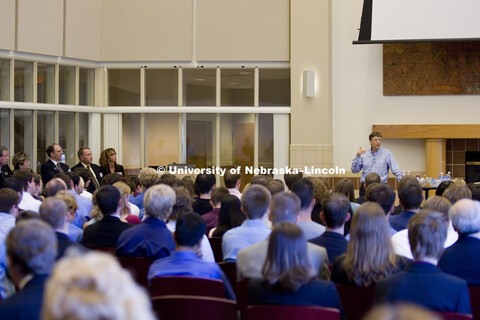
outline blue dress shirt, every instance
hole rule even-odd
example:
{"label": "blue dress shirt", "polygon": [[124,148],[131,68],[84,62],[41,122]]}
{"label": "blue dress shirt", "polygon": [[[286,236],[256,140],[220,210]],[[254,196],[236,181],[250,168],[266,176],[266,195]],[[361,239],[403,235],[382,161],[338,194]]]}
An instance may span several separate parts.
{"label": "blue dress shirt", "polygon": [[224,235],[222,239],[222,246],[223,260],[228,261],[236,261],[237,257],[238,251],[251,245],[266,239],[270,235],[271,231],[262,220],[256,219],[247,219],[238,227],[228,230]]}
{"label": "blue dress shirt", "polygon": [[373,172],[377,173],[380,177],[382,183],[387,183],[389,170],[391,170],[399,181],[402,177],[402,172],[399,167],[394,158],[392,153],[388,150],[383,148],[380,148],[373,154],[370,148],[363,154],[354,158],[352,162],[351,169],[352,173],[358,173],[363,169],[362,175],[359,182],[365,182],[365,178],[369,173]]}

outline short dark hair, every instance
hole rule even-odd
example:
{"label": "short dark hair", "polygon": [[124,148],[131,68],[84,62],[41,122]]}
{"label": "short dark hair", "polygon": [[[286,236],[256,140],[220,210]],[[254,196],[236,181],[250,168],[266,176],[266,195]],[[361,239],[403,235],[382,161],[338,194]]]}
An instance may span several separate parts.
{"label": "short dark hair", "polygon": [[77,172],[73,171],[71,171],[67,173],[67,174],[73,183],[74,186],[78,186],[80,182],[80,176]]}
{"label": "short dark hair", "polygon": [[41,205],[39,211],[39,215],[42,220],[49,224],[52,228],[57,229],[63,227],[66,222],[65,218],[67,214],[68,209],[67,204],[63,200],[51,197],[44,200]]}
{"label": "short dark hair", "polygon": [[189,212],[180,215],[176,221],[176,226],[174,236],[177,245],[191,247],[195,246],[203,236],[206,231],[206,225],[205,221],[201,216],[194,212]]}
{"label": "short dark hair", "polygon": [[441,196],[442,196],[444,192],[449,186],[453,184],[453,181],[451,180],[444,180],[446,181],[442,181],[438,186],[435,192],[436,195]]}
{"label": "short dark hair", "polygon": [[3,188],[1,189],[0,190],[0,212],[9,213],[13,206],[18,205],[19,201],[20,201],[18,193],[13,190],[9,188]]}
{"label": "short dark hair", "polygon": [[3,184],[3,188],[9,188],[13,190],[18,193],[18,192],[22,192],[23,190],[22,182],[18,179],[14,177],[10,177],[6,179]]}
{"label": "short dark hair", "polygon": [[217,205],[221,203],[221,202],[226,196],[230,194],[226,187],[217,187],[213,189],[211,195],[211,202],[215,205]]}
{"label": "short dark hair", "polygon": [[389,213],[395,201],[396,196],[394,191],[389,185],[380,183],[376,183],[369,185],[367,189],[366,188],[365,200],[378,203],[382,208],[386,215]]}
{"label": "short dark hair", "polygon": [[120,191],[116,188],[110,185],[106,185],[97,190],[95,197],[96,197],[97,204],[103,215],[109,215],[113,214],[117,211],[119,203],[121,196]]}
{"label": "short dark hair", "polygon": [[20,169],[16,171],[15,171],[13,175],[13,177],[18,179],[21,183],[23,190],[26,190],[28,187],[28,183],[32,182],[33,178],[33,172],[29,169]]}
{"label": "short dark hair", "polygon": [[225,173],[224,178],[224,182],[226,187],[229,188],[234,188],[239,180],[241,179],[241,174],[237,174],[231,173],[228,169]]}
{"label": "short dark hair", "polygon": [[283,181],[278,179],[274,179],[276,180],[269,181],[266,187],[270,192],[272,196],[273,196],[278,193],[286,191],[285,190],[285,185]]}
{"label": "short dark hair", "polygon": [[301,209],[305,209],[307,208],[311,205],[312,201],[314,198],[314,187],[313,182],[307,179],[302,178],[293,184],[291,191],[296,194],[299,198],[301,202]]}
{"label": "short dark hair", "polygon": [[434,211],[424,210],[414,215],[409,221],[408,226],[408,237],[413,257],[417,260],[426,257],[440,258],[444,248],[444,244],[447,234],[447,225],[443,220],[442,214]]}
{"label": "short dark hair", "polygon": [[216,179],[214,174],[200,174],[196,177],[195,184],[195,185],[199,193],[202,194],[208,193],[216,183]]}
{"label": "short dark hair", "polygon": [[346,217],[349,212],[351,206],[350,202],[344,194],[338,193],[332,193],[326,197],[322,203],[322,210],[324,215],[326,226],[330,228],[338,228],[345,224]]}
{"label": "short dark hair", "polygon": [[261,185],[266,187],[268,184],[270,180],[267,176],[263,175],[257,175],[253,177],[250,183],[252,185]]}
{"label": "short dark hair", "polygon": [[475,200],[480,201],[480,184],[476,184],[470,185],[469,183],[468,187],[470,188],[472,195],[472,199]]}
{"label": "short dark hair", "polygon": [[370,173],[366,175],[364,185],[365,183],[365,187],[367,187],[372,184],[375,183],[381,183],[381,178],[377,173],[373,172]]}
{"label": "short dark hair", "polygon": [[269,207],[271,198],[270,192],[264,186],[258,185],[251,185],[242,195],[241,201],[242,203],[242,207],[245,213],[249,219],[260,219],[267,211]]}
{"label": "short dark hair", "polygon": [[58,143],[54,143],[50,145],[46,148],[46,153],[49,158],[50,156],[50,154],[54,152],[54,146],[57,145],[58,145]]}
{"label": "short dark hair", "polygon": [[294,223],[298,216],[300,210],[301,204],[300,200],[295,193],[287,192],[279,193],[272,197],[270,208],[270,217],[272,224],[276,225],[283,222],[287,222]]}
{"label": "short dark hair", "polygon": [[291,190],[293,184],[303,178],[303,172],[299,171],[298,173],[285,173],[284,175],[284,179],[285,183],[289,190]]}
{"label": "short dark hair", "polygon": [[402,205],[405,210],[415,209],[419,208],[423,200],[422,189],[418,182],[411,182],[413,183],[408,183],[403,186],[398,192],[399,199]]}
{"label": "short dark hair", "polygon": [[71,183],[71,179],[67,173],[58,173],[54,175],[54,178],[58,178],[64,181],[67,187],[67,190],[71,190],[72,188]]}
{"label": "short dark hair", "polygon": [[90,151],[90,148],[88,147],[83,146],[85,147],[80,147],[77,152],[77,155],[79,159],[80,159],[80,158],[83,154],[83,150],[85,149],[89,149]]}
{"label": "short dark hair", "polygon": [[[122,182],[126,179],[122,175],[114,173],[109,173],[102,178],[101,183],[102,186],[108,185],[112,185],[117,182],[122,181]],[[92,178],[93,180],[93,175]]]}
{"label": "short dark hair", "polygon": [[379,137],[382,138],[382,134],[379,132],[372,132],[369,136],[369,140],[371,140],[375,137]]}

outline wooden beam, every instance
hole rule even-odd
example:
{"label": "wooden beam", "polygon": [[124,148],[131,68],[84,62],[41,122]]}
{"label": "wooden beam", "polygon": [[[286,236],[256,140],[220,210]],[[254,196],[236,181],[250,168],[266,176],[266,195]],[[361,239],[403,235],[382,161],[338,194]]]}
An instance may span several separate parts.
{"label": "wooden beam", "polygon": [[476,124],[440,125],[430,125],[421,124],[417,125],[372,125],[372,132],[377,131],[381,133],[383,138],[397,138],[401,139],[414,138],[418,139],[425,138],[449,138],[453,139],[464,138],[480,138],[480,124],[474,125]]}

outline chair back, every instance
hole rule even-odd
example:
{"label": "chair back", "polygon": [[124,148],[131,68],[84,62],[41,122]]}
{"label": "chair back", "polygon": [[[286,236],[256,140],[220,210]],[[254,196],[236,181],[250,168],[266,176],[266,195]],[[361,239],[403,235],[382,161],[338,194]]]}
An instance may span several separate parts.
{"label": "chair back", "polygon": [[150,285],[150,290],[151,296],[176,295],[184,295],[205,296],[210,297],[225,298],[225,291],[223,281],[214,279],[199,278],[183,276],[164,276],[160,277],[151,278]]}
{"label": "chair back", "polygon": [[235,288],[237,281],[237,269],[236,262],[219,262],[217,263],[232,285]]}
{"label": "chair back", "polygon": [[451,312],[439,312],[436,314],[438,314],[445,320],[471,320],[473,319],[472,315],[468,314],[459,313]]}
{"label": "chair back", "polygon": [[336,286],[345,314],[345,318],[348,320],[361,320],[365,315],[372,307],[374,302],[375,294],[375,286],[363,287],[352,285],[336,284]]}
{"label": "chair back", "polygon": [[468,286],[469,293],[470,297],[470,301],[472,310],[474,320],[475,319],[480,319],[480,286]]}
{"label": "chair back", "polygon": [[164,296],[156,296],[152,298],[152,302],[153,308],[159,318],[163,320],[189,320],[193,319],[200,320],[237,320],[236,304],[234,301],[220,298],[199,296],[181,295],[168,295]]}
{"label": "chair back", "polygon": [[154,260],[143,257],[118,257],[118,261],[119,261],[123,268],[129,271],[136,282],[143,287],[148,290],[149,286],[148,285],[148,272],[150,267]]}
{"label": "chair back", "polygon": [[313,306],[276,305],[250,305],[247,309],[246,320],[263,320],[267,319],[284,320],[340,320],[340,310],[332,308]]}
{"label": "chair back", "polygon": [[222,242],[222,237],[210,237],[212,238],[208,238],[214,255],[215,259],[216,262],[220,262],[223,261]]}

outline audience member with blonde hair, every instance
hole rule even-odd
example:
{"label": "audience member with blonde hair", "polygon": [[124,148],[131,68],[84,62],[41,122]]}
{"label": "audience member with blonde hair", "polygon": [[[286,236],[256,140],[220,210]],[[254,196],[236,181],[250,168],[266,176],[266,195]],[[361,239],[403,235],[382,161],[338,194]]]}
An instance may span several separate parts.
{"label": "audience member with blonde hair", "polygon": [[324,224],[320,218],[320,214],[322,210],[322,202],[328,197],[330,193],[328,188],[321,178],[317,177],[305,177],[305,179],[309,180],[313,183],[314,187],[314,193],[315,205],[312,211],[311,217],[312,221],[322,224]]}
{"label": "audience member with blonde hair", "polygon": [[365,202],[355,213],[352,220],[350,238],[348,245],[346,254],[338,257],[333,262],[332,280],[336,283],[345,284],[353,284],[359,286],[369,286],[399,271],[404,268],[408,261],[401,257],[396,255],[392,245],[388,223],[383,209],[377,203],[369,202]]}
{"label": "audience member with blonde hair", "polygon": [[66,191],[61,190],[56,193],[55,198],[63,200],[66,204],[68,208],[67,214],[68,220],[68,236],[70,240],[77,243],[81,243],[83,235],[83,230],[80,228],[72,224],[75,214],[76,210],[78,209],[78,205],[74,196]]}
{"label": "audience member with blonde hair", "polygon": [[119,181],[113,184],[113,186],[119,190],[121,195],[121,219],[125,222],[127,222],[136,225],[140,224],[141,222],[138,216],[133,214],[132,214],[129,200],[129,196],[131,191],[131,189],[126,183]]}
{"label": "audience member with blonde hair", "polygon": [[42,320],[62,320],[66,319],[85,320],[155,320],[152,310],[150,300],[145,291],[136,284],[128,272],[121,267],[114,257],[107,254],[96,252],[91,252],[84,255],[62,259],[57,264],[46,286]]}
{"label": "audience member with blonde hair", "polygon": [[453,206],[458,200],[462,199],[471,199],[472,195],[471,191],[466,185],[462,186],[458,186],[454,184],[452,184],[445,190],[442,196],[448,199]]}
{"label": "audience member with blonde hair", "polygon": [[[160,177],[158,173],[155,169],[151,168],[143,168],[138,175],[138,179],[143,191],[136,196],[130,195],[129,201],[137,206],[141,211],[143,208],[143,200],[145,193],[147,189],[154,185],[158,183]],[[142,212],[140,215],[140,219],[144,218],[143,217]]]}
{"label": "audience member with blonde hair", "polygon": [[[434,196],[427,199],[424,204],[423,209],[426,210],[432,210],[438,212],[442,214],[443,220],[448,226],[447,233],[447,237],[445,243],[445,248],[450,246],[457,241],[458,237],[457,233],[454,229],[452,224],[449,218],[449,210],[451,207],[451,203],[447,198],[438,196]],[[408,229],[404,229],[392,236],[392,242],[394,247],[395,253],[402,256],[412,260],[413,258],[408,238]]]}
{"label": "audience member with blonde hair", "polygon": [[337,292],[333,283],[317,279],[317,272],[311,266],[307,249],[307,241],[301,229],[297,226],[286,221],[275,226],[269,238],[267,255],[262,270],[263,279],[250,279],[248,287],[248,294],[249,304],[283,304],[317,306],[336,308],[341,310],[341,305]]}

